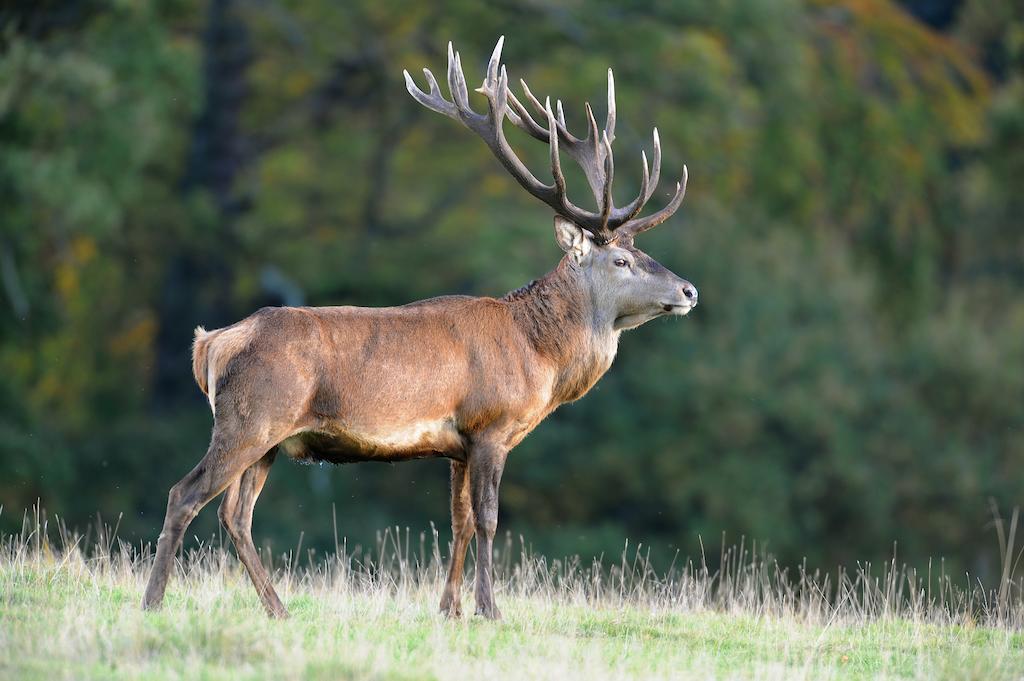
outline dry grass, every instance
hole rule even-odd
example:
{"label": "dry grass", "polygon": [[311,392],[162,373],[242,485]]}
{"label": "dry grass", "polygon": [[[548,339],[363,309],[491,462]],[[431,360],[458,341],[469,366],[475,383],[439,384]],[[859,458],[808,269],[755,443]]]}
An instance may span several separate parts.
{"label": "dry grass", "polygon": [[[443,568],[437,537],[410,537],[408,533],[385,532],[372,554],[339,551],[326,558],[286,556],[275,567],[277,587],[293,616],[284,622],[267,620],[238,562],[216,542],[183,554],[162,612],[145,614],[138,608],[150,564],[149,552],[120,543],[103,530],[84,538],[50,526],[41,513],[28,516],[22,533],[0,538],[0,676],[7,678],[409,678],[585,678],[591,681],[618,678],[753,678],[762,679],[949,678],[1024,679],[1024,602],[1009,559],[1003,581],[992,590],[937,574],[921,575],[893,564],[839,576],[783,570],[766,557],[740,547],[722,553],[720,571],[709,571],[701,560],[656,575],[639,552],[625,551],[619,564],[609,567],[575,561],[550,561],[507,544],[500,553],[496,588],[506,620],[496,624],[472,618],[451,622],[435,614]],[[1003,534],[1005,555],[1013,558],[1012,531]]]}

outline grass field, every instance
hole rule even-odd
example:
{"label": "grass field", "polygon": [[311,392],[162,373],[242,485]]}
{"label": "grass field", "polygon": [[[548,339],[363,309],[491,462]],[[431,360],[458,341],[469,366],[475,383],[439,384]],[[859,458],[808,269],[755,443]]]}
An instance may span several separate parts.
{"label": "grass field", "polygon": [[[163,611],[146,614],[138,608],[148,572],[148,552],[120,544],[101,532],[89,540],[54,531],[60,538],[49,542],[44,519],[32,519],[21,534],[3,537],[0,546],[0,677],[14,679],[164,678],[465,679],[469,678],[608,679],[626,678],[819,679],[903,678],[924,679],[1024,679],[1024,610],[1018,585],[1004,579],[1003,590],[963,589],[941,575],[929,579],[889,566],[873,577],[869,571],[831,577],[783,572],[765,558],[739,548],[723,553],[722,569],[714,573],[690,563],[659,577],[637,553],[627,551],[618,565],[602,568],[573,561],[553,562],[505,546],[496,586],[505,620],[497,624],[472,617],[450,622],[435,613],[442,574],[436,540],[387,532],[372,554],[346,553],[320,559],[311,554],[276,565],[278,591],[293,615],[286,621],[267,620],[250,584],[232,555],[216,543],[183,554]],[[463,604],[472,613],[470,588]]]}

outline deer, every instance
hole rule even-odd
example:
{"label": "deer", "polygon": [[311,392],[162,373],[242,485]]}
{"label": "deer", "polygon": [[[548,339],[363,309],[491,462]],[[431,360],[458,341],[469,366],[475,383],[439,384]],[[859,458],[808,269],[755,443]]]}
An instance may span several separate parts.
{"label": "deer", "polygon": [[[500,620],[492,585],[492,548],[498,521],[499,488],[508,453],[560,405],[580,399],[608,371],[615,357],[621,333],[658,317],[687,315],[698,304],[698,290],[634,246],[635,237],[672,217],[682,203],[688,178],[685,164],[672,196],[661,210],[642,218],[638,216],[657,188],[662,152],[656,127],[653,133],[653,163],[641,152],[643,168],[638,196],[622,207],[614,206],[612,192],[616,114],[613,73],[608,69],[608,112],[601,131],[587,103],[588,134],[580,139],[568,131],[561,103],[540,102],[521,80],[525,104],[510,90],[499,38],[478,91],[486,99],[487,113],[478,113],[471,106],[460,54],[447,44],[447,99],[429,69],[423,69],[430,91],[421,90],[405,70],[406,89],[421,105],[458,121],[481,138],[501,164],[526,191],[553,210],[555,239],[564,254],[551,272],[500,298],[447,295],[395,307],[266,307],[230,327],[195,331],[192,366],[195,381],[207,398],[214,420],[208,451],[198,464],[169,490],[167,508],[143,602],[146,610],[160,608],[176,554],[188,525],[208,502],[223,493],[218,515],[269,617],[289,616],[254,545],[251,533],[253,509],[278,454],[303,462],[392,462],[423,458],[450,459],[452,544],[439,610],[448,617],[460,618],[464,561],[471,538],[476,538],[475,615]],[[541,182],[514,153],[503,132],[504,119],[549,147],[552,184]],[[597,210],[584,209],[569,200],[559,157],[564,150],[580,167],[595,198]]]}

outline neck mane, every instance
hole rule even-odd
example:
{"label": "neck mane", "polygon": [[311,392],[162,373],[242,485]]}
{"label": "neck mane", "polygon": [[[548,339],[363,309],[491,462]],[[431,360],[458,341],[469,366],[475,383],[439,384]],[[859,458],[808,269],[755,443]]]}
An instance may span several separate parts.
{"label": "neck mane", "polygon": [[560,403],[577,399],[587,392],[608,369],[615,355],[619,333],[599,320],[592,296],[574,264],[567,258],[563,258],[555,269],[544,276],[505,295],[501,300],[507,304],[514,319],[539,354],[551,360],[559,368],[554,397]]}

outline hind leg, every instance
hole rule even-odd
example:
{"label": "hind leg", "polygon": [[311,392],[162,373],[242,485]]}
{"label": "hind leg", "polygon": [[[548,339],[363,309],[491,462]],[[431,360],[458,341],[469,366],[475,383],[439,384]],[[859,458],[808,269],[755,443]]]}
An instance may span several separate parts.
{"label": "hind leg", "polygon": [[251,466],[225,491],[219,511],[220,520],[232,538],[238,557],[243,564],[265,608],[270,616],[276,618],[286,618],[288,613],[273,587],[268,572],[261,562],[251,536],[252,517],[254,506],[265,483],[271,466],[276,456],[276,447]]}
{"label": "hind leg", "polygon": [[176,553],[188,526],[202,508],[231,484],[247,469],[261,458],[277,442],[240,443],[238,438],[217,424],[214,428],[214,434],[207,453],[197,466],[170,490],[166,515],[162,530],[158,540],[155,560],[143,600],[143,608],[148,610],[157,609],[161,605]]}

